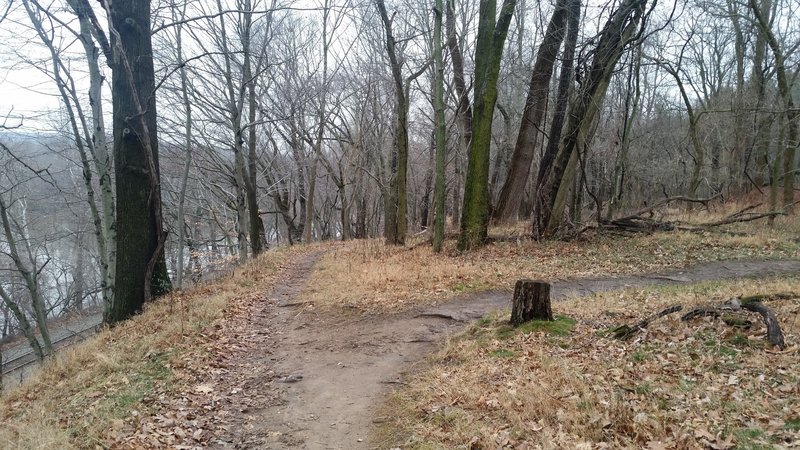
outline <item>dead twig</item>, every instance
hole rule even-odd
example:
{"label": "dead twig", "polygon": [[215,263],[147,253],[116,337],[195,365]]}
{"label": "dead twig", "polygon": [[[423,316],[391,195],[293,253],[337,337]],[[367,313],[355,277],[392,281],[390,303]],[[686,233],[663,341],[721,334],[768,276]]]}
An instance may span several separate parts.
{"label": "dead twig", "polygon": [[622,325],[612,330],[612,332],[615,338],[623,340],[627,339],[631,337],[648,326],[652,321],[665,316],[682,310],[683,306],[681,305],[673,305],[632,325]]}

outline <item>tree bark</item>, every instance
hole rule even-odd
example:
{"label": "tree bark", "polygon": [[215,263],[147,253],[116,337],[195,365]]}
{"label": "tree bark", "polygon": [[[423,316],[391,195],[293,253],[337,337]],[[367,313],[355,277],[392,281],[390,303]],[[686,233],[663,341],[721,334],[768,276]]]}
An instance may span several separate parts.
{"label": "tree bark", "polygon": [[[35,320],[42,338],[41,345],[38,341],[24,313],[21,309],[0,286],[0,294],[7,306],[11,309],[18,321],[22,330],[29,342],[39,361],[48,356],[53,354],[53,348],[49,333],[45,308],[45,302],[38,285],[38,271],[35,265],[29,267],[22,260],[18,250],[17,240],[12,229],[7,206],[0,196],[0,217],[5,238],[5,243],[8,248],[8,254],[11,258],[17,271],[24,281],[30,297]],[[30,261],[34,265],[35,260],[30,253],[30,249],[26,244]]]}
{"label": "tree bark", "polygon": [[433,96],[434,118],[435,172],[434,195],[434,221],[433,248],[434,252],[440,253],[444,239],[445,211],[445,201],[446,141],[446,132],[444,92],[444,74],[442,34],[443,20],[443,0],[436,0],[434,10],[433,57],[434,55],[434,83]]}
{"label": "tree bark", "polygon": [[800,118],[800,110],[796,109],[794,105],[792,89],[786,71],[784,54],[780,44],[774,34],[763,12],[755,0],[750,0],[750,6],[756,18],[756,25],[760,34],[764,37],[772,52],[775,59],[775,68],[778,84],[778,90],[784,102],[786,120],[785,124],[787,141],[784,148],[783,171],[783,207],[788,212],[792,212],[794,201],[795,157],[797,145],[800,145],[800,136],[798,136],[798,118]]}
{"label": "tree bark", "polygon": [[640,72],[642,56],[642,51],[640,47],[636,52],[636,59],[629,70],[628,75],[625,105],[625,113],[622,134],[619,151],[615,159],[611,190],[612,190],[607,210],[606,219],[611,220],[614,215],[616,206],[622,199],[626,170],[625,168],[629,154],[632,129],[639,113],[641,93],[640,82]]}
{"label": "tree bark", "polygon": [[553,321],[550,297],[550,284],[543,281],[523,279],[516,282],[513,298],[511,321],[512,325],[517,326],[532,320],[538,320]]}
{"label": "tree bark", "polygon": [[[189,175],[192,159],[192,108],[188,90],[188,77],[187,70],[183,61],[182,24],[178,24],[176,30],[176,49],[178,61],[181,65],[179,73],[180,77],[181,97],[184,108],[184,143],[186,154],[186,160],[184,164],[180,185],[180,189],[178,201],[177,224],[178,232],[177,249],[177,265],[175,277],[177,289],[183,289],[183,280],[185,259],[184,255],[186,227],[185,222],[185,201]],[[173,20],[177,22],[178,18],[175,13],[178,8],[172,8],[173,14]],[[182,15],[185,16],[185,3]]]}
{"label": "tree bark", "polygon": [[511,159],[508,175],[500,193],[499,199],[493,217],[500,222],[508,222],[516,219],[530,172],[531,165],[534,157],[536,142],[540,127],[545,114],[551,79],[557,55],[565,34],[566,24],[570,9],[571,0],[559,0],[556,6],[537,54],[537,58],[532,71],[529,88],[516,143]]}
{"label": "tree bark", "polygon": [[142,310],[144,302],[171,289],[164,259],[164,242],[158,162],[158,146],[156,117],[155,86],[150,26],[150,0],[132,0],[117,3],[107,12],[110,18],[111,38],[114,59],[110,63],[112,70],[112,87],[115,173],[116,177],[117,241],[116,289],[112,305],[104,317],[105,323],[114,323],[125,319]]}
{"label": "tree bark", "polygon": [[457,248],[462,251],[476,248],[484,244],[488,234],[489,212],[489,166],[492,124],[497,95],[497,81],[506,37],[516,4],[516,0],[504,0],[498,17],[496,11],[496,0],[481,0],[475,59],[475,79],[472,139],[470,143],[460,234]]}
{"label": "tree bark", "polygon": [[[404,246],[407,232],[407,184],[409,139],[408,134],[408,104],[406,84],[402,75],[402,62],[398,59],[395,39],[392,32],[392,22],[387,13],[385,5],[383,0],[376,0],[376,5],[380,14],[385,30],[386,47],[391,69],[395,94],[395,121],[393,168],[390,184],[390,192],[386,204],[386,223],[385,227],[387,243]],[[417,77],[413,74],[409,80]]]}
{"label": "tree bark", "polygon": [[456,114],[460,123],[462,139],[464,148],[468,149],[472,140],[472,107],[469,99],[464,72],[464,61],[461,49],[456,32],[455,19],[455,9],[454,0],[447,0],[446,9],[446,29],[447,37],[446,42],[450,55],[453,68],[453,82],[458,99]]}
{"label": "tree bark", "polygon": [[[582,151],[590,139],[594,121],[603,102],[614,69],[625,47],[633,37],[644,15],[647,0],[625,0],[613,14],[602,31],[594,51],[592,61],[577,97],[572,105],[566,131],[562,139],[559,151],[550,169],[549,174],[540,191],[539,209],[535,212],[534,235],[538,237],[551,235],[559,224],[566,197],[566,190],[572,185],[575,165],[578,153]],[[545,230],[540,229],[541,225],[546,225]]]}
{"label": "tree bark", "polygon": [[243,82],[246,86],[248,107],[247,171],[244,178],[247,206],[251,253],[255,257],[266,248],[266,244],[263,240],[265,234],[263,221],[260,216],[257,191],[258,187],[257,178],[257,158],[256,149],[257,145],[256,124],[257,111],[256,86],[256,75],[253,74],[252,65],[253,54],[252,49],[252,3],[247,0],[244,5],[246,11],[243,15],[242,35],[244,64],[243,73]]}

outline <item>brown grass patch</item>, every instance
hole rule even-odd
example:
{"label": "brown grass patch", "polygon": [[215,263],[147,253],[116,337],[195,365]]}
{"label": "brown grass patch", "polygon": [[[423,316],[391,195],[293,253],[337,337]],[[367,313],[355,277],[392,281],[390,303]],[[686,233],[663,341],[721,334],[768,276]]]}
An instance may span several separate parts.
{"label": "brown grass patch", "polygon": [[[325,256],[316,267],[305,294],[319,306],[346,306],[369,310],[401,309],[417,304],[443,300],[464,292],[497,289],[510,290],[518,278],[562,279],[628,273],[652,272],[667,268],[677,268],[704,261],[736,259],[784,259],[800,257],[800,245],[796,237],[800,234],[800,219],[782,219],[774,229],[767,228],[764,222],[739,224],[725,229],[738,234],[714,232],[699,233],[682,231],[630,236],[606,234],[590,234],[572,241],[550,241],[538,243],[524,237],[525,223],[491,230],[490,236],[501,234],[512,239],[496,241],[476,251],[461,254],[455,250],[455,241],[446,241],[443,252],[437,255],[425,244],[408,247],[387,246],[381,239],[355,241],[339,247]],[[714,216],[724,216],[728,211],[717,211]],[[710,213],[703,213],[702,220],[711,219]]]}
{"label": "brown grass patch", "polygon": [[285,247],[270,252],[234,270],[234,274],[211,284],[167,296],[148,306],[143,313],[61,353],[28,381],[0,399],[0,449],[32,449],[107,448],[116,444],[117,434],[133,420],[149,413],[154,400],[181,388],[182,369],[203,365],[210,354],[204,344],[215,339],[214,331],[225,318],[236,313],[263,294],[276,280],[288,261],[315,247]]}
{"label": "brown grass patch", "polygon": [[[764,327],[756,315],[750,318],[756,323],[750,330],[739,330],[710,319],[683,322],[672,316],[653,323],[644,333],[630,341],[619,341],[605,335],[612,326],[630,322],[675,303],[687,305],[720,302],[733,296],[789,291],[800,292],[800,277],[620,291],[554,303],[554,314],[563,316],[554,323],[536,324],[512,331],[506,324],[509,314],[488,317],[453,339],[432,360],[432,367],[412,380],[408,387],[398,392],[387,407],[397,418],[385,428],[383,436],[393,436],[393,444],[415,449],[464,448],[766,448],[800,445],[800,358],[797,353],[800,334],[800,299],[768,302],[780,317],[789,347],[783,353],[766,348]],[[568,317],[576,322],[570,329]]]}

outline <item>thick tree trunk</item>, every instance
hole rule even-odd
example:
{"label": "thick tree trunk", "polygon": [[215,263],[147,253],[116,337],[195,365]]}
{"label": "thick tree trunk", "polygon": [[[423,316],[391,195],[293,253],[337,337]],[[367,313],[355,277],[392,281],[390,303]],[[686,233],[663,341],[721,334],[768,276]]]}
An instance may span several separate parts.
{"label": "thick tree trunk", "polygon": [[511,319],[511,324],[516,326],[532,320],[539,320],[552,321],[553,317],[551,308],[550,293],[550,284],[543,281],[523,279],[516,281],[513,299]]}
{"label": "thick tree trunk", "polygon": [[515,8],[516,0],[504,0],[498,18],[496,10],[496,0],[481,0],[475,58],[475,79],[472,139],[470,143],[461,225],[458,248],[462,251],[478,247],[484,244],[488,234],[489,212],[489,166],[492,124],[497,95],[497,82],[506,36]]}
{"label": "thick tree trunk", "polygon": [[558,0],[543,40],[539,47],[537,58],[532,71],[529,88],[516,143],[509,167],[509,171],[494,212],[494,218],[499,221],[506,222],[516,219],[530,172],[531,165],[534,157],[537,137],[545,114],[551,79],[557,55],[565,34],[566,20],[569,14],[571,0]]}
{"label": "thick tree trunk", "polygon": [[110,14],[114,60],[110,62],[113,80],[112,86],[115,172],[116,177],[117,243],[116,279],[114,300],[104,319],[108,324],[121,321],[140,311],[145,301],[171,289],[164,259],[159,173],[158,168],[158,146],[156,117],[155,86],[150,27],[150,0],[132,0],[113,4]]}
{"label": "thick tree trunk", "polygon": [[249,218],[250,244],[251,252],[254,257],[261,253],[266,248],[266,244],[263,238],[265,234],[263,221],[260,216],[257,191],[258,187],[257,178],[257,159],[256,148],[257,144],[256,125],[256,114],[257,106],[255,86],[256,82],[252,72],[252,61],[250,32],[251,28],[252,14],[248,11],[245,15],[245,28],[244,33],[245,48],[244,52],[245,64],[243,78],[247,85],[248,115],[248,138],[247,173],[245,177],[245,187]]}

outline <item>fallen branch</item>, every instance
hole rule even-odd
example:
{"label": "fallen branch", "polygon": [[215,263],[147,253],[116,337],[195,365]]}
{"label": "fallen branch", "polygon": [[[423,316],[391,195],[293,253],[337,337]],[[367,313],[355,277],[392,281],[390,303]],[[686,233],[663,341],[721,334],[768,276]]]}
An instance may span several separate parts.
{"label": "fallen branch", "polygon": [[[608,221],[602,221],[601,225],[605,228],[617,229],[622,231],[651,233],[655,231],[668,231],[677,230],[695,232],[704,232],[711,228],[737,223],[741,223],[779,216],[786,215],[785,211],[773,211],[761,213],[747,213],[760,205],[752,205],[742,209],[720,220],[693,225],[689,225],[679,221],[661,221],[648,217],[641,217],[641,214],[649,212],[652,214],[652,210],[663,205],[663,202],[652,207],[641,210],[635,214],[621,218]],[[712,199],[698,199],[708,201]]]}
{"label": "fallen branch", "polygon": [[760,314],[767,328],[767,338],[772,345],[781,349],[781,350],[785,349],[785,343],[783,334],[776,316],[773,311],[768,308],[762,303],[758,301],[748,301],[742,303],[741,307],[748,310]]}
{"label": "fallen branch", "polygon": [[743,303],[745,303],[757,301],[757,302],[775,300],[780,300],[795,299],[800,298],[800,294],[792,292],[780,292],[782,293],[766,294],[762,294],[740,297],[739,296],[739,300]]}
{"label": "fallen branch", "polygon": [[786,213],[782,211],[770,211],[772,212],[760,213],[751,213],[747,215],[740,214],[736,216],[732,215],[718,221],[710,222],[701,224],[698,226],[706,228],[736,223],[748,222],[765,218],[785,215]]}
{"label": "fallen branch", "polygon": [[695,308],[684,314],[681,318],[682,321],[686,321],[700,317],[708,317],[719,318],[727,325],[737,328],[749,328],[752,326],[752,322],[748,320],[730,313],[739,310],[728,303],[718,306],[708,306]]}
{"label": "fallen branch", "polygon": [[601,222],[604,228],[610,228],[622,231],[651,233],[657,231],[671,231],[675,229],[674,223],[667,221],[659,221],[654,219],[641,217],[628,217],[609,221],[603,221]]}
{"label": "fallen branch", "polygon": [[773,311],[761,302],[767,300],[792,299],[800,297],[797,293],[775,293],[773,294],[761,294],[736,298],[716,306],[704,306],[693,309],[682,316],[684,321],[699,317],[710,316],[716,318],[721,317],[726,324],[737,327],[749,327],[752,323],[748,320],[725,313],[742,309],[757,313],[761,316],[764,323],[767,328],[767,340],[775,347],[785,350],[785,340],[778,320]]}
{"label": "fallen branch", "polygon": [[617,219],[611,222],[619,220],[634,219],[640,218],[644,214],[649,213],[661,207],[677,201],[681,201],[691,203],[702,203],[705,207],[710,202],[720,197],[723,194],[718,194],[707,198],[694,198],[683,196],[675,196],[664,199],[651,206],[642,209],[628,216]]}
{"label": "fallen branch", "polygon": [[615,328],[612,332],[615,338],[624,340],[631,337],[648,326],[652,321],[665,316],[682,310],[682,305],[673,305],[632,325],[622,325]]}

